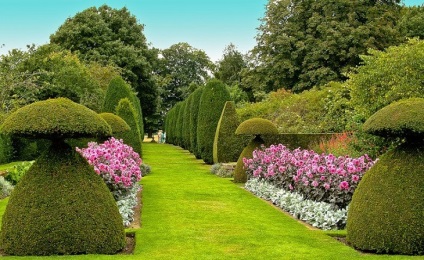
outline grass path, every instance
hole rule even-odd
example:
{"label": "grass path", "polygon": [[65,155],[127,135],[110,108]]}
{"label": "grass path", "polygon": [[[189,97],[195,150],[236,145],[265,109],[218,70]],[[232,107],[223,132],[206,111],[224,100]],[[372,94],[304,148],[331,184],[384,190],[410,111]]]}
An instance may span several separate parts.
{"label": "grass path", "polygon": [[[373,259],[424,258],[418,257],[384,256],[363,255],[324,234],[322,231],[310,230],[282,212],[257,198],[228,179],[223,179],[209,173],[210,166],[205,164],[186,151],[171,145],[163,144],[143,143],[143,161],[152,167],[152,173],[142,179],[143,188],[142,228],[136,230],[136,248],[133,255],[120,255],[108,256],[104,255],[58,256],[47,258],[70,259],[232,259],[356,259],[360,258]],[[41,259],[36,257],[6,257],[6,259]],[[1,215],[7,200],[0,202]]]}

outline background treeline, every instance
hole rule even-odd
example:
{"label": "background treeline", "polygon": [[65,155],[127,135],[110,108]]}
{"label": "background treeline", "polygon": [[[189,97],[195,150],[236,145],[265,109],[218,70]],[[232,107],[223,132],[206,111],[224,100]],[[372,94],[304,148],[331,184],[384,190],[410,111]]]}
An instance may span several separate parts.
{"label": "background treeline", "polygon": [[[424,7],[404,7],[397,0],[387,1],[336,0],[332,1],[269,0],[257,35],[257,45],[247,54],[241,54],[231,42],[224,50],[222,58],[214,64],[205,52],[183,42],[174,44],[166,49],[158,49],[147,44],[147,40],[143,33],[144,26],[126,8],[115,9],[106,5],[86,9],[66,20],[50,38],[50,43],[40,46],[29,46],[27,50],[12,50],[6,55],[0,56],[0,122],[17,108],[36,101],[58,97],[65,97],[87,106],[97,112],[102,112],[108,87],[113,78],[120,77],[139,101],[134,103],[132,97],[127,98],[134,107],[126,109],[135,111],[137,125],[135,130],[141,137],[145,133],[150,134],[164,127],[164,117],[177,103],[187,100],[191,95],[194,103],[201,98],[198,91],[213,77],[225,84],[231,100],[235,102],[240,121],[257,115],[272,120],[282,132],[325,132],[356,131],[370,114],[385,103],[411,96],[420,96],[422,92],[422,63],[420,39],[424,38]],[[2,149],[0,158],[26,159],[38,153],[32,144],[25,140],[8,140],[4,136],[3,143],[12,143],[13,150]],[[396,56],[398,61],[389,67],[386,60],[397,52],[409,51],[414,45],[417,53]],[[183,145],[189,147],[198,140],[187,132],[176,134],[185,138]],[[188,129],[197,127],[186,121],[177,123]],[[185,105],[184,110],[189,110],[192,106]],[[190,122],[198,120],[190,116]]]}

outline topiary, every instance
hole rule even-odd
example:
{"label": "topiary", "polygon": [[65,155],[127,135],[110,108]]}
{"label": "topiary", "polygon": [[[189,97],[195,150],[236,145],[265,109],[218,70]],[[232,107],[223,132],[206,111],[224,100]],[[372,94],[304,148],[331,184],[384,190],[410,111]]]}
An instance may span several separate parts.
{"label": "topiary", "polygon": [[112,136],[113,135],[120,133],[123,133],[131,130],[130,126],[127,124],[125,120],[124,120],[120,117],[112,113],[108,113],[104,112],[106,113],[101,113],[99,114],[108,124],[111,128],[112,132]]}
{"label": "topiary", "polygon": [[259,118],[253,118],[245,121],[240,124],[237,128],[235,132],[236,134],[253,135],[255,136],[253,140],[244,148],[237,161],[237,164],[234,173],[234,182],[243,183],[247,181],[247,176],[246,172],[244,168],[243,158],[252,158],[253,151],[261,145],[264,144],[264,140],[261,138],[261,134],[272,135],[278,134],[278,130],[276,126],[270,121],[265,119]]}
{"label": "topiary", "polygon": [[424,99],[415,98],[394,103],[378,111],[365,122],[363,129],[369,133],[391,137],[404,137],[406,142],[391,151],[383,155],[379,160],[364,176],[354,193],[348,210],[347,227],[347,240],[355,247],[362,250],[380,253],[413,254],[424,254],[424,179],[422,175],[424,171],[424,126],[423,121]]}
{"label": "topiary", "polygon": [[110,128],[104,120],[93,111],[83,106],[63,98],[37,102],[19,109],[8,117],[1,127],[2,131],[11,135],[17,135],[35,138],[41,137],[51,139],[52,145],[32,166],[19,182],[11,196],[2,219],[1,242],[2,249],[8,254],[15,255],[37,255],[99,253],[108,254],[115,253],[123,248],[125,244],[125,234],[118,208],[111,194],[102,180],[79,154],[64,142],[65,138],[78,137],[86,137],[100,135],[111,135]]}
{"label": "topiary", "polygon": [[131,130],[126,132],[118,133],[114,136],[119,139],[123,139],[125,144],[130,145],[134,150],[136,152],[141,156],[142,152],[142,142],[140,130],[138,126],[137,121],[136,111],[133,105],[128,98],[123,98],[125,99],[121,99],[116,109],[116,114],[124,120],[129,126]]}
{"label": "topiary", "polygon": [[230,95],[225,85],[220,80],[211,80],[206,85],[200,100],[198,116],[197,137],[198,150],[201,157],[206,163],[211,164],[213,163],[213,144],[216,130],[221,114],[223,108],[226,102],[230,100]]}
{"label": "topiary", "polygon": [[181,147],[184,148],[183,143],[183,128],[184,114],[186,103],[187,102],[183,101],[177,104],[178,110],[176,125],[176,134],[177,142],[176,144]]}
{"label": "topiary", "polygon": [[220,117],[215,135],[213,150],[213,159],[214,163],[219,163],[232,162],[236,162],[245,145],[244,138],[241,136],[234,134],[239,124],[239,120],[237,114],[234,102],[232,101],[227,101],[222,111],[221,117]]}
{"label": "topiary", "polygon": [[197,136],[198,114],[200,102],[204,87],[199,87],[192,93],[193,99],[190,109],[191,110],[190,117],[190,145],[193,153],[197,159],[201,159],[200,154],[198,149]]}
{"label": "topiary", "polygon": [[183,125],[183,129],[182,136],[184,148],[189,151],[192,152],[192,149],[190,143],[190,127],[191,129],[190,123],[191,105],[193,101],[193,95],[189,95],[189,96],[186,100],[186,104],[184,112]]}

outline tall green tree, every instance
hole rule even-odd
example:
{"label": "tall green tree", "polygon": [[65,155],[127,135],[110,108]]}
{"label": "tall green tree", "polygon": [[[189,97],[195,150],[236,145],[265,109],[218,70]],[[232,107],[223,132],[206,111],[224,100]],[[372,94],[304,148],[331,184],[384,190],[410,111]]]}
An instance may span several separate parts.
{"label": "tall green tree", "polygon": [[424,39],[424,5],[420,6],[404,7],[402,9],[402,15],[399,21],[398,26],[399,31],[402,36],[411,38],[414,37],[419,37],[420,39]]}
{"label": "tall green tree", "polygon": [[380,50],[400,42],[398,31],[395,27],[400,14],[399,0],[376,1],[348,0],[330,0],[326,1],[304,0],[269,0],[266,9],[266,14],[262,21],[257,38],[257,45],[252,51],[251,69],[245,84],[254,83],[261,89],[267,92],[281,88],[289,89],[298,92],[333,81],[346,80],[345,73],[360,62],[359,54],[365,54],[368,48]]}
{"label": "tall green tree", "polygon": [[237,85],[241,85],[242,75],[242,70],[247,67],[247,62],[243,54],[238,51],[235,45],[232,43],[225,47],[223,54],[222,59],[217,62],[216,69],[214,73],[215,78],[219,79],[226,84],[230,86]]}
{"label": "tall green tree", "polygon": [[144,27],[137,20],[126,8],[116,9],[104,5],[98,8],[92,7],[87,9],[66,20],[54,34],[50,36],[50,41],[78,55],[82,60],[89,61],[95,61],[104,65],[109,64],[113,64],[121,68],[123,78],[130,83],[140,99],[145,117],[149,117],[155,113],[157,109],[157,102],[158,94],[156,85],[152,77],[152,69],[151,64],[152,60],[157,59],[154,54],[148,47],[143,31]]}
{"label": "tall green tree", "polygon": [[172,45],[168,48],[161,51],[160,54],[161,57],[155,68],[155,73],[161,77],[161,89],[162,111],[167,111],[178,102],[187,98],[194,90],[189,87],[193,83],[200,85],[204,84],[209,77],[209,73],[213,68],[213,64],[207,55],[203,50],[197,49],[187,43],[183,42]]}

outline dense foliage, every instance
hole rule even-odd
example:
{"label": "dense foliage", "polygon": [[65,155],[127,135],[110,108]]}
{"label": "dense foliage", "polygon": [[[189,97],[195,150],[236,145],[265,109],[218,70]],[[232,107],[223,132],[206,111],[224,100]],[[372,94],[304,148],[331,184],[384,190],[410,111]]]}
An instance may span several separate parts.
{"label": "dense foliage", "polygon": [[93,254],[114,254],[125,246],[125,235],[121,217],[113,197],[100,177],[96,175],[86,161],[70,147],[63,144],[52,146],[50,150],[38,159],[17,185],[11,196],[2,220],[1,241],[2,247],[7,254],[18,255],[30,255]]}
{"label": "dense foliage", "polygon": [[227,101],[222,111],[221,116],[218,123],[215,135],[213,146],[213,162],[217,163],[236,162],[239,156],[243,149],[245,144],[243,136],[237,135],[236,136],[235,132],[239,124],[239,120],[236,112],[235,105],[233,101]]}
{"label": "dense foliage", "polygon": [[197,132],[199,108],[200,104],[200,100],[204,90],[204,87],[199,87],[192,93],[193,99],[190,109],[191,113],[190,114],[190,145],[194,155],[195,155],[197,159],[201,158],[198,147]]}
{"label": "dense foliage", "polygon": [[200,101],[198,114],[197,137],[198,151],[201,157],[206,163],[211,164],[213,163],[213,145],[216,129],[225,103],[230,100],[230,95],[224,84],[218,80],[211,80],[206,85],[203,91]]}
{"label": "dense foliage", "polygon": [[133,89],[137,91],[139,97],[142,102],[142,111],[147,118],[151,116],[157,111],[157,105],[158,91],[152,76],[152,62],[157,59],[149,49],[143,32],[144,26],[137,21],[137,18],[130,13],[127,8],[117,9],[104,5],[98,8],[92,7],[87,9],[66,20],[55,33],[50,36],[50,41],[78,55],[80,59],[88,62],[95,61],[103,65],[112,64],[121,68],[122,75],[126,81],[130,82]]}
{"label": "dense foliage", "polygon": [[402,99],[414,97],[419,97],[424,98],[424,86],[422,82],[424,81],[423,65],[424,59],[424,40],[413,39],[406,43],[398,46],[389,47],[384,51],[369,50],[369,56],[361,56],[363,61],[363,65],[357,68],[355,74],[349,74],[349,79],[346,83],[351,90],[352,102],[356,112],[365,120],[380,109],[393,102]]}
{"label": "dense foliage", "polygon": [[298,92],[333,81],[346,80],[345,74],[349,69],[358,65],[360,61],[359,55],[365,54],[368,48],[373,48],[381,50],[391,45],[398,44],[401,40],[396,29],[396,22],[400,15],[399,0],[381,1],[339,0],[330,1],[270,0],[267,5],[265,14],[257,36],[257,46],[252,50],[253,61],[249,75],[243,79],[246,84],[267,92],[281,88],[291,89]]}
{"label": "dense foliage", "polygon": [[59,139],[77,137],[110,136],[111,130],[108,124],[95,112],[82,105],[75,103],[68,99],[64,98],[58,98],[44,101],[39,101],[26,106],[19,109],[10,115],[4,122],[1,127],[1,131],[6,134],[35,138]]}
{"label": "dense foliage", "polygon": [[349,207],[347,225],[347,239],[354,247],[362,250],[380,253],[411,254],[424,254],[424,199],[424,180],[423,176],[424,168],[424,151],[422,146],[411,148],[405,145],[380,157],[378,161],[363,178],[353,196],[352,201]]}
{"label": "dense foliage", "polygon": [[131,146],[138,154],[142,155],[142,139],[143,137],[140,130],[137,119],[137,113],[135,108],[128,98],[122,98],[119,102],[116,108],[116,114],[124,120],[130,127],[130,131],[115,134],[115,138],[123,139],[125,143]]}
{"label": "dense foliage", "polygon": [[[424,134],[424,98],[411,98],[392,103],[378,111],[370,117],[368,119],[363,125],[364,131],[369,132],[369,133],[386,137],[402,137],[407,138],[409,142],[418,142],[423,140]],[[386,119],[390,118],[390,120]]]}
{"label": "dense foliage", "polygon": [[236,134],[255,135],[267,134],[270,135],[274,134],[278,134],[278,131],[275,125],[270,121],[266,119],[260,118],[253,118],[242,122],[237,128],[235,132]]}
{"label": "dense foliage", "polygon": [[131,130],[128,124],[120,117],[112,113],[108,113],[104,112],[106,113],[100,113],[99,115],[107,122],[111,129],[112,137],[114,134],[121,133]]}

